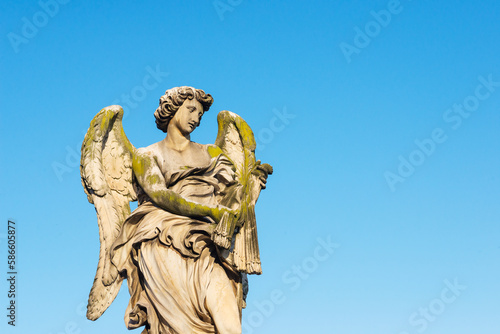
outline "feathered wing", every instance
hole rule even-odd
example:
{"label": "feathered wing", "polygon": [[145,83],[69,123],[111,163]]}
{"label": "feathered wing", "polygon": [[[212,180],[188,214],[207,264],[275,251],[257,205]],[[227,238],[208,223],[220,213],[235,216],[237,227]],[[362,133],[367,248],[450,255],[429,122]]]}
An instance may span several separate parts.
{"label": "feathered wing", "polygon": [[252,130],[240,116],[228,111],[221,111],[218,115],[218,135],[215,143],[232,162],[236,170],[236,184],[229,188],[222,200],[221,204],[240,211],[238,221],[231,221],[228,215],[224,216],[215,229],[212,238],[217,245],[230,251],[225,259],[239,271],[248,274],[262,274],[257,234],[257,230],[255,214],[255,205],[261,190],[265,188],[267,176],[272,173],[272,167],[267,164],[262,164],[255,159],[255,153],[256,143]]}
{"label": "feathered wing", "polygon": [[117,237],[125,220],[130,214],[130,202],[137,199],[136,193],[133,186],[132,160],[135,149],[125,135],[122,125],[123,110],[121,106],[114,105],[102,109],[94,118],[91,123],[82,145],[81,166],[81,178],[84,189],[90,203],[94,204],[98,220],[100,240],[100,249],[98,267],[92,288],[89,295],[87,310],[87,318],[91,320],[97,320],[114,300],[120,288],[123,279],[119,274],[116,267],[111,263],[110,254],[110,248]]}

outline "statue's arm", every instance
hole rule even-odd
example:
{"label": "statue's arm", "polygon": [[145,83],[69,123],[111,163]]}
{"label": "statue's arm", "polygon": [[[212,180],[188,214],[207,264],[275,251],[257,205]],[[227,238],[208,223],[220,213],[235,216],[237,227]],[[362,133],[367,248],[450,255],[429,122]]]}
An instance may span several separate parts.
{"label": "statue's arm", "polygon": [[152,153],[138,151],[134,157],[132,165],[133,171],[139,184],[153,202],[166,211],[176,214],[195,218],[208,216],[218,222],[227,208],[218,206],[214,207],[199,204],[188,200],[166,187],[166,183],[162,173]]}

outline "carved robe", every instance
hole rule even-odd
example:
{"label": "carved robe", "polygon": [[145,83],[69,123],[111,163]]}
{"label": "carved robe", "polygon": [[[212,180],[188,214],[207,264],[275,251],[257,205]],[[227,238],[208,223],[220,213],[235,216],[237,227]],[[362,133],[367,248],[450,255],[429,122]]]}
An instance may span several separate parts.
{"label": "carved robe", "polygon": [[[125,221],[118,237],[111,248],[111,261],[127,279],[131,298],[125,314],[125,323],[130,330],[146,325],[143,334],[174,333],[178,334],[197,333],[217,333],[205,303],[206,291],[210,284],[230,284],[234,289],[235,298],[242,299],[241,275],[230,266],[220,257],[211,237],[214,226],[209,218],[195,219],[165,211],[157,206],[139,189],[139,206]],[[190,201],[215,206],[234,177],[230,162],[221,155],[212,159],[209,165],[202,167],[187,167],[181,170],[169,171],[164,174],[167,187]]]}

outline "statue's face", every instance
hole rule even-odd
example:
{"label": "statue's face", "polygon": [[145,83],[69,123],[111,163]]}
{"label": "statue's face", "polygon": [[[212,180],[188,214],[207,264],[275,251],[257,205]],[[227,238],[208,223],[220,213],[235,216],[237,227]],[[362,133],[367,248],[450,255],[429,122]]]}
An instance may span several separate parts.
{"label": "statue's face", "polygon": [[179,129],[182,134],[190,134],[199,124],[204,113],[203,108],[200,102],[194,98],[192,99],[186,99],[180,108],[179,108],[170,122],[171,124]]}

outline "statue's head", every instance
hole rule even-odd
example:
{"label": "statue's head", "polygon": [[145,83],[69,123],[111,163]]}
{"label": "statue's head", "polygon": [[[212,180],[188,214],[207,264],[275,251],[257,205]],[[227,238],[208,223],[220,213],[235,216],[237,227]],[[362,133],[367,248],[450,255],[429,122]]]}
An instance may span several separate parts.
{"label": "statue's head", "polygon": [[167,132],[168,124],[178,110],[187,99],[191,100],[196,99],[202,106],[204,112],[208,111],[213,102],[213,98],[210,94],[206,94],[203,90],[187,86],[181,86],[172,88],[166,91],[159,101],[159,105],[154,114],[157,127],[164,132]]}

